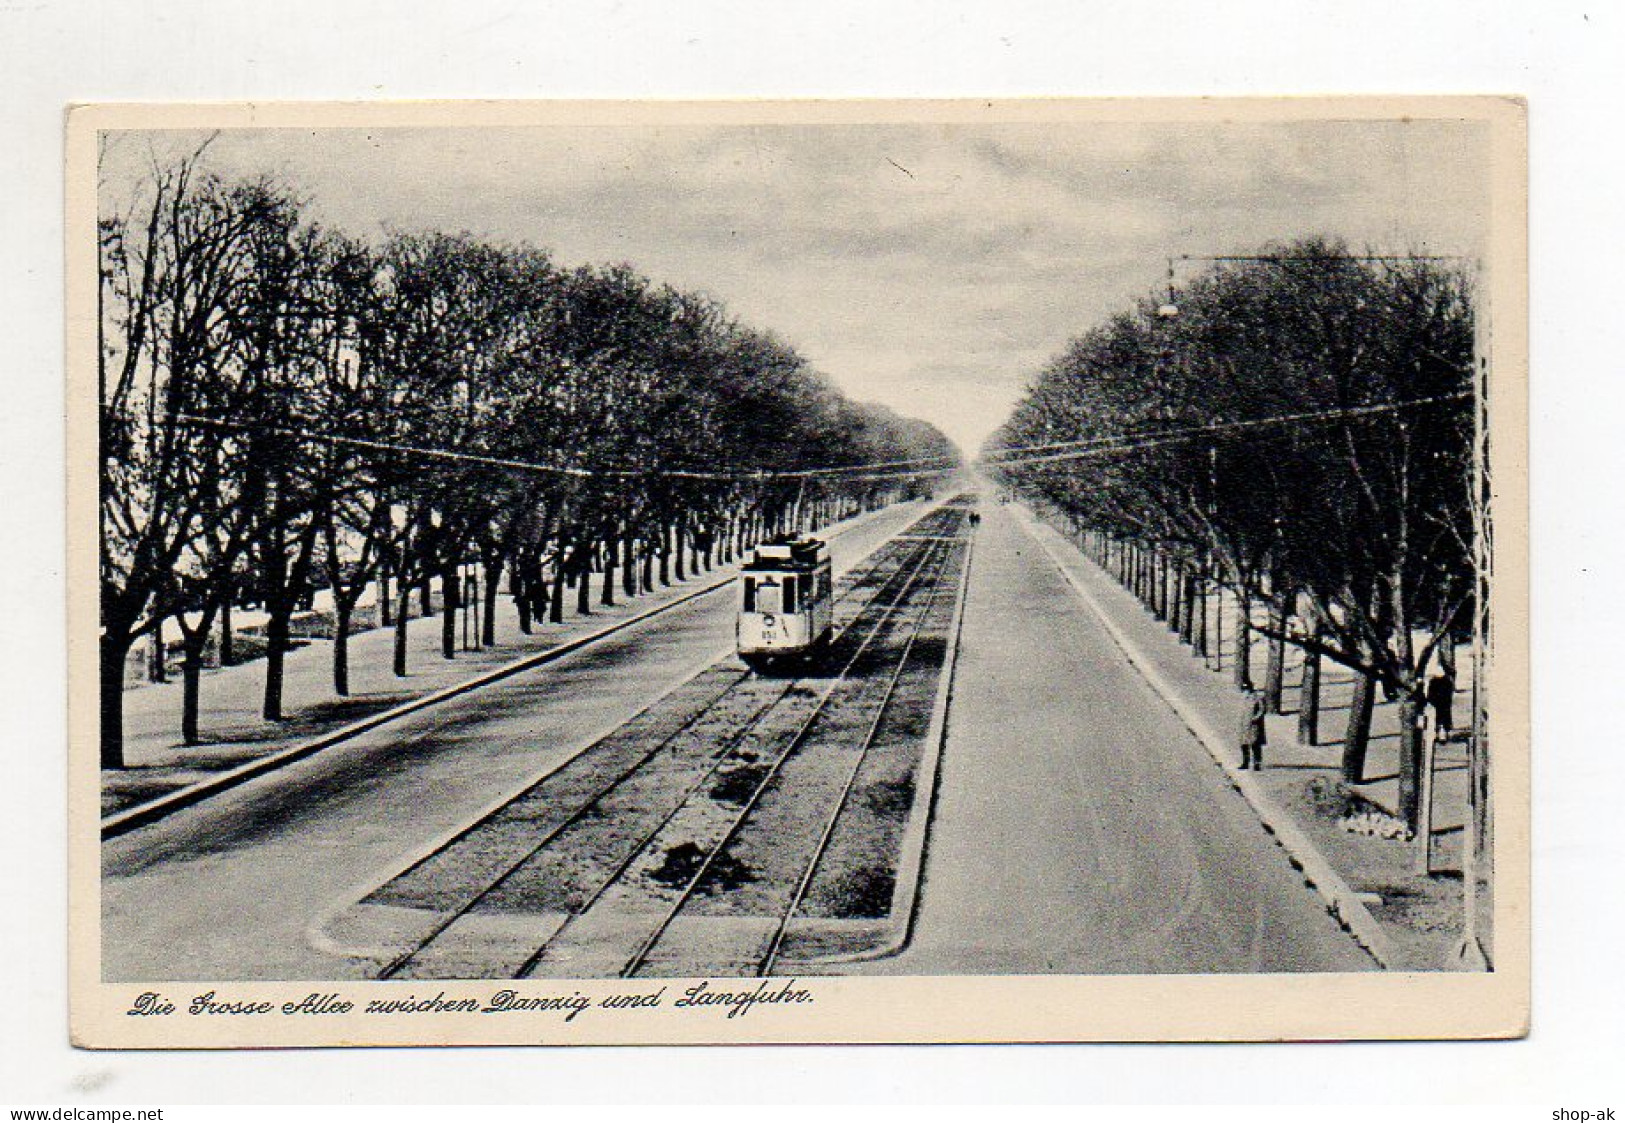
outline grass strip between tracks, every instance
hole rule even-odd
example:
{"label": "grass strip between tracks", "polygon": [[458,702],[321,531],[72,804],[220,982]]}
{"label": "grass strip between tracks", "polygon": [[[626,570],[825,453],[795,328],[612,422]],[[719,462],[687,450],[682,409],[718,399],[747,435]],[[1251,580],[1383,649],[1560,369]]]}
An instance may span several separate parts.
{"label": "grass strip between tracks", "polygon": [[919,913],[920,895],[931,830],[940,792],[940,762],[946,746],[956,670],[975,545],[975,530],[967,533],[965,557],[960,572],[954,612],[948,630],[948,644],[927,729],[922,741],[922,757],[916,783],[914,799],[899,849],[899,857],[891,905],[879,929],[878,942],[860,950],[838,951],[801,957],[786,954],[779,961],[791,967],[865,962],[899,955],[912,940]]}

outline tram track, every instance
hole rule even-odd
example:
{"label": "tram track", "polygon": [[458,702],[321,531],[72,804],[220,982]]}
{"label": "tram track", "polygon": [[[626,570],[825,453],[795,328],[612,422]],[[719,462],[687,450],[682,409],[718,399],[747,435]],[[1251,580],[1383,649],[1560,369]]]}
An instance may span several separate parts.
{"label": "tram track", "polygon": [[[802,748],[813,729],[828,709],[852,669],[892,623],[904,601],[900,599],[886,606],[883,616],[865,636],[808,713],[788,715],[795,727],[791,736],[756,783],[755,789],[731,818],[724,819],[722,837],[696,845],[704,856],[678,891],[678,895],[617,974],[628,977],[638,974],[666,933],[728,853],[729,846],[790,759]],[[638,859],[652,860],[659,853],[656,843],[660,832],[651,835],[619,872],[615,881],[604,885],[594,903],[626,877]],[[928,567],[933,567],[932,578],[940,575],[940,551],[933,549],[920,550],[920,560],[911,573],[902,593],[905,598]],[[549,941],[526,964],[519,975],[526,976],[543,962],[553,941]],[[668,830],[679,812],[695,806],[690,798],[661,826]]]}
{"label": "tram track", "polygon": [[895,668],[887,679],[884,694],[843,783],[839,797],[798,880],[790,900],[781,915],[767,949],[756,967],[756,975],[771,975],[783,949],[790,926],[799,912],[833,838],[865,764],[880,732],[919,638],[925,628],[944,583],[940,574],[932,585],[925,610],[921,616],[920,625],[911,633]]}
{"label": "tram track", "polygon": [[[107,842],[214,799],[238,787],[401,720],[435,709],[446,703],[536,669],[572,657],[696,601],[733,588],[735,577],[728,576],[680,593],[633,614],[483,672],[449,686],[423,694],[371,716],[335,728],[207,778],[104,815],[99,826],[102,842]],[[853,520],[826,534],[832,540],[853,530],[862,520]]]}
{"label": "tram track", "polygon": [[[934,571],[927,589],[925,603],[908,634],[894,668],[883,677],[878,702],[872,705],[872,717],[855,752],[841,788],[787,901],[783,904],[765,950],[749,964],[751,974],[769,976],[780,955],[789,927],[796,916],[830,843],[866,758],[882,726],[915,647],[943,587],[949,556],[947,547],[932,548]],[[752,802],[743,811],[731,833],[713,853],[713,861],[725,856],[734,839],[745,827],[774,782],[782,776],[782,766],[802,746],[823,712],[822,707],[807,723],[802,732],[802,743],[781,759],[781,767],[762,784]],[[673,909],[670,918],[651,937],[639,956],[621,973],[628,976],[639,974],[653,949],[692,898],[706,871],[697,876],[689,894]]]}
{"label": "tram track", "polygon": [[[923,581],[933,604],[949,550],[939,532],[960,517],[944,506],[922,517],[845,580],[836,603],[835,675],[767,679],[739,669],[730,659],[707,669],[553,774],[467,827],[364,898],[362,904],[416,910],[431,918],[382,965],[378,978],[445,978],[558,973],[548,956],[563,945],[586,943],[600,960],[611,947],[627,943],[580,932],[582,921],[627,884],[660,885],[661,841],[689,831],[699,807],[719,806],[714,794],[747,777],[755,788],[712,846],[689,845],[700,863],[664,902],[672,915],[638,941],[623,968],[635,974],[662,939],[666,929],[718,869],[718,859],[831,702],[849,692],[853,672],[901,613],[913,613],[904,655],[889,680],[894,684],[928,611],[912,600]],[[763,770],[764,747],[775,744],[782,749]],[[819,838],[818,850],[827,843],[832,823]]]}

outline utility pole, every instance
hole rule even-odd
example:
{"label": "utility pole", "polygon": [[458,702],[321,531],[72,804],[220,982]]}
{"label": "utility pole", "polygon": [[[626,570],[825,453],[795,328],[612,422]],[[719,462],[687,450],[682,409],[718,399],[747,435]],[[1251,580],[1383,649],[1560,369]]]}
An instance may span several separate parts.
{"label": "utility pole", "polygon": [[1462,966],[1484,972],[1490,965],[1477,930],[1479,851],[1488,832],[1490,811],[1488,778],[1489,748],[1487,741],[1487,665],[1492,644],[1492,623],[1489,611],[1489,594],[1493,557],[1490,542],[1492,526],[1489,504],[1489,446],[1488,411],[1490,327],[1484,265],[1475,261],[1473,293],[1474,354],[1474,444],[1470,477],[1474,574],[1473,643],[1470,738],[1468,744],[1468,806],[1464,829],[1462,861],[1463,895],[1463,937],[1457,956]]}

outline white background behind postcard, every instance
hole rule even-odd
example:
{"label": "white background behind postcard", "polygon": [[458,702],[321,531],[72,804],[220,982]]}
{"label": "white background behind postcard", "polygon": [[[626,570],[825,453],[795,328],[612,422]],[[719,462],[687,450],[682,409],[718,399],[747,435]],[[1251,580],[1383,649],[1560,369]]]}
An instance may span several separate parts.
{"label": "white background behind postcard", "polygon": [[[8,393],[0,424],[13,634],[0,651],[7,799],[0,830],[4,869],[4,1038],[0,1040],[0,1098],[42,1104],[628,1098],[1008,1098],[1220,1102],[1466,1099],[1618,1103],[1621,1082],[1605,1059],[1617,1048],[1625,995],[1616,960],[1625,924],[1618,817],[1607,804],[1625,778],[1614,698],[1622,611],[1619,526],[1622,318],[1612,307],[1621,269],[1618,202],[1621,17],[1617,9],[1568,3],[1174,4],[1085,8],[1068,4],[656,4],[589,6],[286,3],[228,11],[203,2],[102,5],[0,0],[0,127],[7,163],[0,229],[0,325]],[[172,1055],[76,1053],[66,1046],[62,766],[61,107],[70,100],[235,100],[255,98],[974,96],[1313,93],[1521,93],[1530,96],[1533,527],[1535,1036],[1514,1044],[966,1049],[837,1049],[350,1052]]]}

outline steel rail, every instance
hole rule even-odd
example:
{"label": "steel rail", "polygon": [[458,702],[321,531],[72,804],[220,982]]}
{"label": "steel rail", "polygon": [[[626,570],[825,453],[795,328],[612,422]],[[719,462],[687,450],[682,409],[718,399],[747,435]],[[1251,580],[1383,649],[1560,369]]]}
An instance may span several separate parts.
{"label": "steel rail", "polygon": [[[208,779],[119,810],[100,819],[101,841],[108,841],[208,801],[236,787],[371,732],[394,721],[423,712],[499,682],[560,661],[634,629],[673,610],[731,587],[736,578],[730,575],[676,595],[671,599],[641,610],[629,616],[535,652],[436,691],[429,692],[391,708],[250,761]],[[825,541],[832,541],[858,529],[857,520],[869,521],[865,512],[827,530]],[[905,532],[943,508],[937,507],[909,523]]]}
{"label": "steel rail", "polygon": [[[749,800],[743,805],[723,835],[684,886],[675,902],[620,973],[621,977],[633,977],[646,962],[649,955],[690,900],[718,857],[727,849],[785,764],[802,745],[825,710],[837,687],[873,641],[891,621],[903,603],[901,598],[888,607],[886,613],[843,666],[840,673],[820,698],[812,713],[804,720],[769,770],[762,778]],[[902,597],[911,593],[928,562],[945,562],[948,552],[936,543],[928,543],[921,551],[921,561]],[[943,567],[939,564],[936,572],[939,577]]]}
{"label": "steel rail", "polygon": [[[486,900],[528,862],[584,817],[656,756],[711,712],[722,698],[751,676],[751,671],[741,672],[709,703],[597,790],[562,822],[548,832],[533,846],[502,868],[500,873],[434,927],[408,950],[391,960],[376,977],[381,980],[391,979],[408,966],[452,927]],[[411,873],[491,821],[535,789],[534,784],[470,824],[430,854],[423,856],[393,877],[391,881]],[[729,738],[729,752],[802,680],[789,679],[782,690],[775,692],[752,711],[739,731]],[[907,563],[907,558],[869,599],[878,597]],[[849,589],[836,603],[854,598],[858,591]],[[647,712],[650,707],[644,707],[631,720]],[[691,795],[691,791],[684,793],[683,802]],[[715,771],[715,764],[706,777]]]}
{"label": "steel rail", "polygon": [[[803,678],[792,679],[783,692],[758,712],[748,726],[729,739],[728,747],[695,783],[688,786],[668,813],[661,818],[608,874],[576,912],[572,913],[525,961],[515,974],[514,978],[523,978],[535,967],[563,933],[568,930],[620,880],[654,840],[690,802],[696,792],[702,789],[732,757],[741,742]],[[903,561],[865,606],[876,601],[912,561],[918,558],[920,563],[906,581],[901,596],[924,561],[925,550],[920,550]],[[819,710],[841,680],[838,674],[819,701]],[[884,624],[884,617],[862,642],[860,653]],[[856,618],[842,632],[843,638],[862,618]]]}
{"label": "steel rail", "polygon": [[944,553],[944,564],[931,588],[917,627],[909,636],[895,669],[889,678],[878,706],[833,810],[807,863],[787,908],[783,911],[767,951],[757,964],[755,974],[759,976],[770,975],[792,922],[803,902],[850,798],[858,777],[895,698],[898,686],[908,665],[917,640],[925,632],[931,613],[944,586],[953,549],[951,545]]}
{"label": "steel rail", "polygon": [[[387,885],[416,871],[451,847],[458,844],[536,789],[578,761],[604,740],[617,734],[617,729],[589,746],[546,775],[473,820],[437,845],[434,850],[421,856],[396,872],[383,884]],[[608,785],[598,790],[583,806],[582,810],[589,808],[609,794],[632,773],[708,714],[721,699],[753,673],[748,669],[742,669],[704,706],[670,733],[663,736],[656,745]],[[624,728],[647,714],[669,697],[669,693],[662,695],[633,714],[620,728]],[[834,599],[837,605],[857,598],[860,590],[850,588]],[[882,569],[890,560],[878,560],[868,566],[863,576]],[[886,574],[881,587],[869,599],[876,597],[898,570]],[[570,825],[568,820],[545,839],[543,845],[551,841],[553,836]],[[900,539],[895,538],[888,541],[881,549]],[[766,705],[777,703],[776,697]],[[528,860],[534,851],[520,861]]]}

